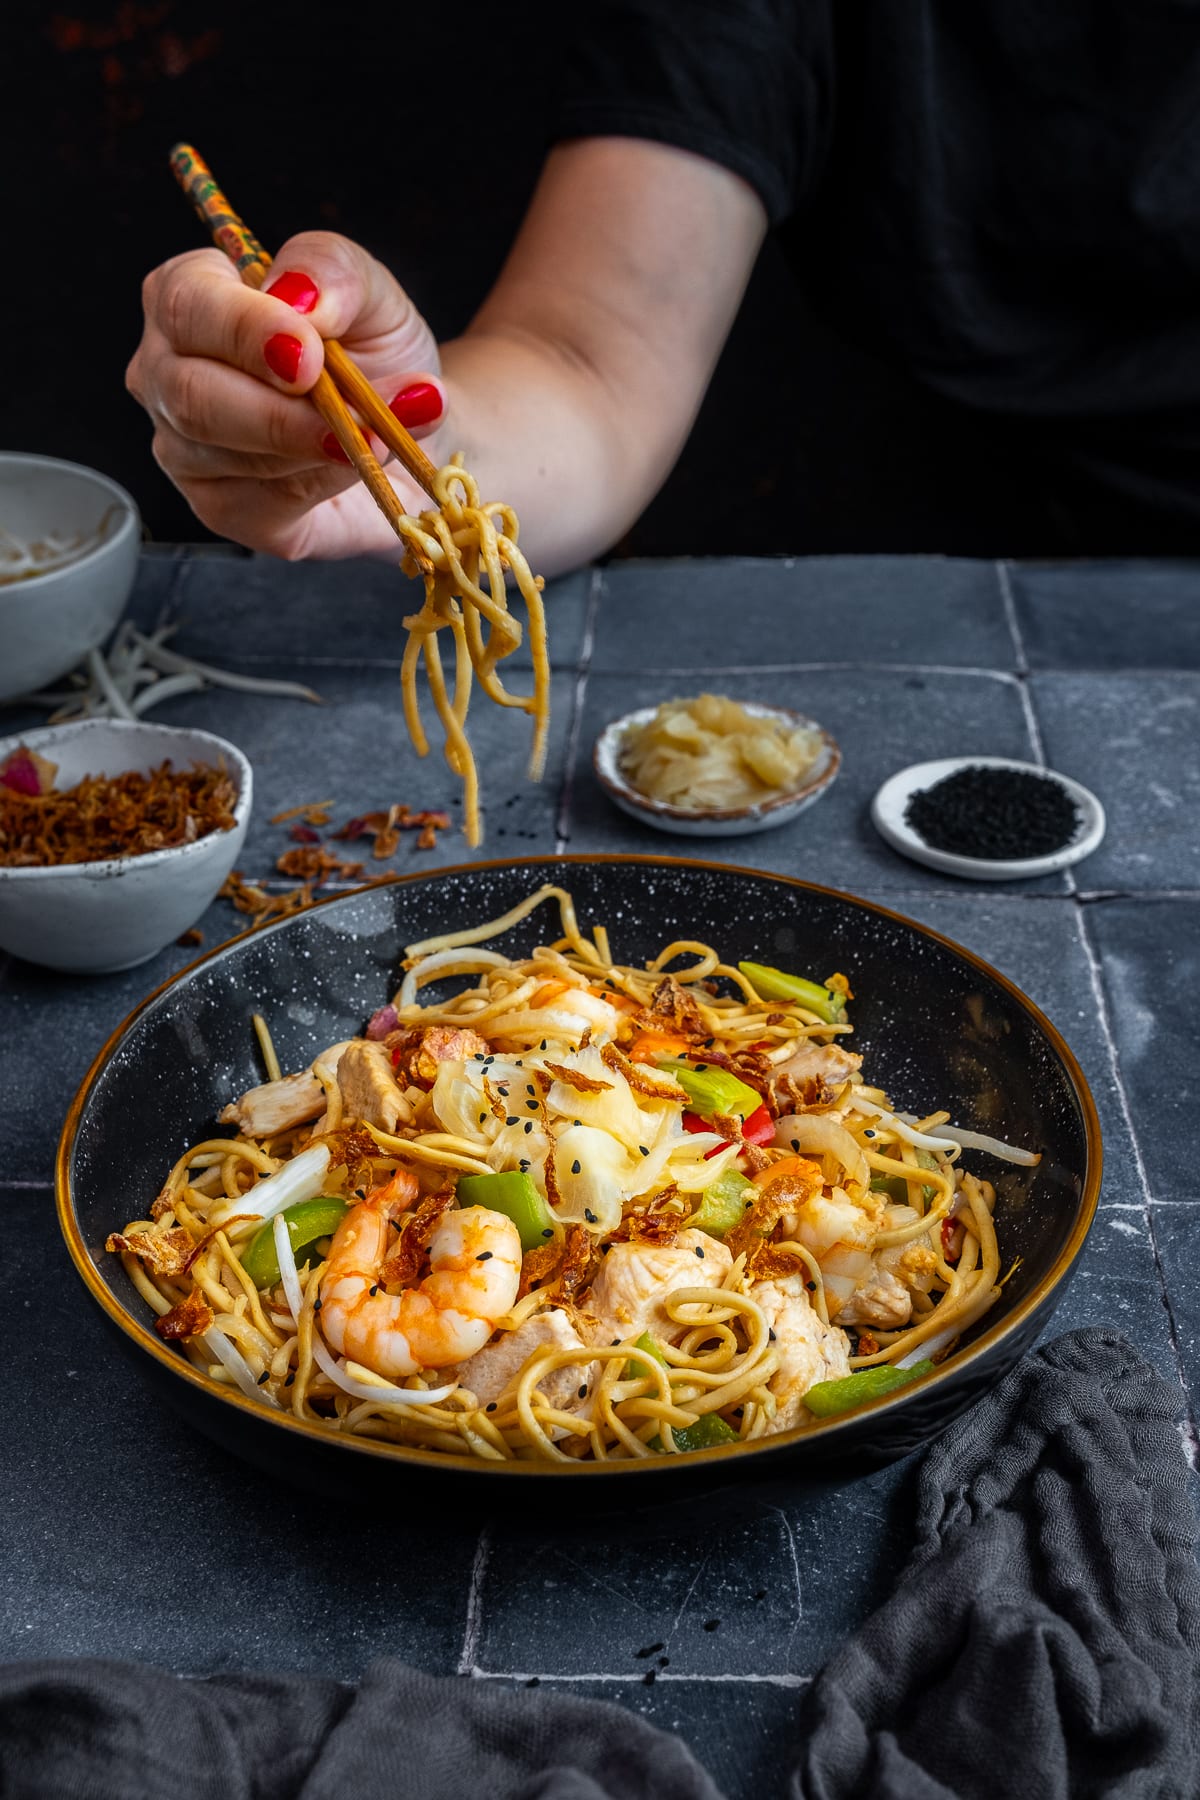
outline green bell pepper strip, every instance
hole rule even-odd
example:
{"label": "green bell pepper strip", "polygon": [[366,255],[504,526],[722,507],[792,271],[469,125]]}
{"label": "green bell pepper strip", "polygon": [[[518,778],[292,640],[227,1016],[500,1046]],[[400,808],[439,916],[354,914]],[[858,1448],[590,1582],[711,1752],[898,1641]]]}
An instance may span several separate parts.
{"label": "green bell pepper strip", "polygon": [[[347,1211],[347,1202],[335,1196],[318,1196],[310,1200],[296,1203],[281,1212],[297,1264],[303,1260],[302,1253],[319,1240],[334,1232]],[[272,1288],[280,1282],[281,1276],[274,1238],[274,1219],[264,1223],[241,1256],[242,1266],[260,1291]]]}
{"label": "green bell pepper strip", "polygon": [[716,1114],[746,1119],[762,1105],[761,1095],[723,1068],[671,1058],[659,1063],[658,1067],[672,1076],[687,1095],[691,1110],[702,1118],[708,1118]]}
{"label": "green bell pepper strip", "polygon": [[804,1398],[805,1404],[818,1418],[830,1417],[886,1395],[933,1370],[933,1361],[923,1360],[904,1368],[884,1364],[857,1371],[844,1378],[818,1383],[808,1391]]}
{"label": "green bell pepper strip", "polygon": [[[693,1426],[674,1429],[672,1434],[676,1451],[685,1453],[719,1446],[737,1441],[739,1436],[717,1412],[701,1415]],[[648,1447],[661,1453],[666,1453],[660,1437],[656,1436],[648,1442]]]}
{"label": "green bell pepper strip", "polygon": [[846,1016],[845,1000],[842,995],[824,986],[769,966],[740,960],[738,966],[763,1000],[790,1000],[798,1002],[827,1023],[844,1023]]}
{"label": "green bell pepper strip", "polygon": [[747,1209],[747,1202],[755,1193],[753,1183],[737,1171],[729,1169],[703,1190],[698,1208],[688,1222],[690,1227],[698,1229],[721,1239],[742,1220]]}
{"label": "green bell pepper strip", "polygon": [[548,1205],[527,1173],[519,1171],[506,1171],[488,1175],[464,1176],[458,1180],[456,1190],[460,1207],[478,1206],[498,1212],[511,1220],[518,1230],[523,1251],[527,1252],[549,1241],[555,1230],[555,1219]]}

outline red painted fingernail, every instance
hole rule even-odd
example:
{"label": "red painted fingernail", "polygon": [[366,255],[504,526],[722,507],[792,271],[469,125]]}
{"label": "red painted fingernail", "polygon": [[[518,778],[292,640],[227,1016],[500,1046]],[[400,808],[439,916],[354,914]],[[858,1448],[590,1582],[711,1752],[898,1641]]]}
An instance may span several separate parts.
{"label": "red painted fingernail", "polygon": [[321,450],[331,460],[344,464],[349,465],[350,459],[342,448],[335,435],[332,431],[328,431],[321,439]]}
{"label": "red painted fingernail", "polygon": [[264,345],[264,358],[270,370],[287,383],[296,380],[302,357],[304,347],[301,340],[289,334],[275,334]]}
{"label": "red painted fingernail", "polygon": [[389,403],[389,408],[402,425],[409,429],[432,422],[440,417],[443,410],[443,400],[439,388],[433,383],[423,381],[412,384],[398,392]]}
{"label": "red painted fingernail", "polygon": [[283,301],[298,313],[305,314],[312,312],[320,297],[319,290],[311,278],[299,271],[287,271],[266,289],[266,293]]}

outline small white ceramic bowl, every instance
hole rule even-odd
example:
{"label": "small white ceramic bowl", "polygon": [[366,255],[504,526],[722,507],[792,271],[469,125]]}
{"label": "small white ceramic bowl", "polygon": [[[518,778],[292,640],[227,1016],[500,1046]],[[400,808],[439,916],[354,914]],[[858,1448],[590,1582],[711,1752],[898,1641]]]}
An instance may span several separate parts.
{"label": "small white ceramic bowl", "polygon": [[30,454],[0,453],[0,529],[24,543],[50,535],[97,542],[78,557],[47,573],[0,585],[0,700],[31,692],[58,679],[107,638],[121,616],[136,574],[140,544],[140,520],[134,500],[118,484],[98,472],[78,464]]}
{"label": "small white ceramic bowl", "polygon": [[[880,834],[897,851],[926,866],[967,879],[995,881],[1026,879],[1059,871],[1091,854],[1102,840],[1106,827],[1105,813],[1099,799],[1085,786],[1051,769],[1005,757],[969,756],[934,760],[910,766],[885,781],[872,800],[871,818]],[[910,798],[961,770],[974,767],[1005,768],[1057,781],[1075,804],[1080,820],[1072,840],[1061,849],[1045,855],[1009,860],[976,858],[949,852],[929,846],[904,818]]]}
{"label": "small white ceramic bowl", "polygon": [[840,767],[841,753],[833,737],[814,721],[792,710],[743,701],[744,710],[752,716],[777,720],[791,728],[804,727],[818,733],[822,741],[818,754],[799,787],[781,791],[770,798],[738,808],[691,809],[651,798],[634,787],[621,772],[620,757],[626,733],[651,721],[658,708],[645,707],[615,720],[596,739],[592,762],[598,780],[614,803],[628,815],[652,827],[671,834],[695,837],[734,837],[786,825],[828,789]]}
{"label": "small white ceramic bowl", "polygon": [[246,834],[252,802],[253,777],[250,763],[234,745],[208,732],[136,721],[89,720],[31,731],[0,740],[0,765],[21,743],[58,765],[57,787],[70,787],[90,773],[114,776],[134,770],[147,774],[168,758],[177,769],[223,761],[238,790],[232,829],[209,833],[188,844],[131,857],[49,867],[0,867],[0,949],[49,967],[73,972],[110,973],[144,962],[194,924],[212,900],[235,863]]}

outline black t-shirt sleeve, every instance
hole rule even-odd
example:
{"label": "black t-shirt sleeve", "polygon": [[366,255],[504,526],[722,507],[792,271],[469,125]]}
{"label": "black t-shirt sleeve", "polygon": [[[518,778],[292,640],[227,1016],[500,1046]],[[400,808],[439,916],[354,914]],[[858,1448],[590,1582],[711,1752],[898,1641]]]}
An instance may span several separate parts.
{"label": "black t-shirt sleeve", "polygon": [[757,190],[773,224],[797,210],[816,185],[826,156],[832,116],[832,31],[828,0],[584,0],[574,25],[555,137],[636,136],[686,149],[731,169]]}

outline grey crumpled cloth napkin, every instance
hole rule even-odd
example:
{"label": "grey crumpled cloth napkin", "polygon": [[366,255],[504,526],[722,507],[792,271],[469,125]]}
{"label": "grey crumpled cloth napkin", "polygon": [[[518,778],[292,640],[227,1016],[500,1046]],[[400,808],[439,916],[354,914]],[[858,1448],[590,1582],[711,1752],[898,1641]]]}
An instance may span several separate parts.
{"label": "grey crumpled cloth napkin", "polygon": [[[919,1474],[918,1543],[893,1595],[828,1663],[798,1706],[791,1760],[793,1800],[992,1800],[1009,1794],[1027,1800],[1171,1800],[1200,1793],[1197,1648],[1200,1643],[1200,1583],[1193,1556],[1195,1529],[1176,1419],[1181,1399],[1116,1332],[1074,1331],[1032,1354],[927,1453]],[[715,1787],[681,1742],[617,1706],[418,1672],[393,1662],[376,1663],[356,1690],[313,1677],[222,1677],[192,1682],[131,1663],[68,1659],[0,1667],[0,1794],[7,1800],[293,1800],[721,1800]]]}

